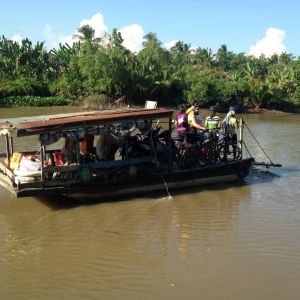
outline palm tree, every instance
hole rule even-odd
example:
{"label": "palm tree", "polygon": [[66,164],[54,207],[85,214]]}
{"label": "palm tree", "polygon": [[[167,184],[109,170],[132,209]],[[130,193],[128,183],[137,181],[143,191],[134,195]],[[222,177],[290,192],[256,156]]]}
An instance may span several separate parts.
{"label": "palm tree", "polygon": [[181,41],[178,41],[170,50],[170,51],[174,57],[175,61],[175,63],[180,65],[189,64],[191,61],[191,52],[190,45],[187,44]]}
{"label": "palm tree", "polygon": [[95,30],[89,25],[84,25],[79,28],[78,29],[78,33],[73,35],[73,39],[80,39],[78,40],[84,43],[87,42],[91,44],[96,44],[100,42],[101,40],[101,38],[95,38]]}
{"label": "palm tree", "polygon": [[205,65],[209,67],[212,67],[215,61],[215,55],[211,49],[205,48],[207,49],[201,48],[200,47],[196,49],[195,52],[194,56],[196,64],[201,64]]}
{"label": "palm tree", "polygon": [[228,51],[227,46],[223,44],[218,50],[216,54],[216,56],[217,62],[219,67],[226,71],[230,70],[232,67],[232,60],[234,56],[234,55],[232,52]]}

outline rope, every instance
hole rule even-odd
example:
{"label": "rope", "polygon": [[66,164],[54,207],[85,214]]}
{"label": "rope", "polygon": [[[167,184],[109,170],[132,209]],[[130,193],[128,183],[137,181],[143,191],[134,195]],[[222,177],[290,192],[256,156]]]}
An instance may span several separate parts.
{"label": "rope", "polygon": [[167,194],[168,194],[167,199],[171,199],[172,197],[169,191],[169,189],[167,185],[167,183],[163,175],[159,172],[153,174],[157,174],[162,180],[165,186]]}
{"label": "rope", "polygon": [[247,146],[244,141],[242,141],[243,145],[245,148],[249,156],[252,157],[252,156]]}
{"label": "rope", "polygon": [[256,138],[247,125],[245,121],[243,122],[246,127],[251,135],[258,145],[269,160],[271,164],[274,164],[270,157],[269,157],[265,151]]}

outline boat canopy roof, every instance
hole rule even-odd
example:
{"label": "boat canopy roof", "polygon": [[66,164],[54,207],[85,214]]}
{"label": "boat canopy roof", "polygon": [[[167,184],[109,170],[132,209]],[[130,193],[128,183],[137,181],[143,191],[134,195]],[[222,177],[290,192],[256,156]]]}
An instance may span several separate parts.
{"label": "boat canopy roof", "polygon": [[102,126],[108,124],[114,124],[120,122],[133,121],[149,119],[151,120],[161,118],[172,117],[173,111],[165,108],[147,109],[133,109],[127,108],[125,109],[106,110],[90,111],[64,114],[48,115],[4,119],[0,119],[0,129],[5,135],[5,131],[16,132],[18,137],[31,135],[35,135],[48,132],[59,131],[74,129],[93,126]]}

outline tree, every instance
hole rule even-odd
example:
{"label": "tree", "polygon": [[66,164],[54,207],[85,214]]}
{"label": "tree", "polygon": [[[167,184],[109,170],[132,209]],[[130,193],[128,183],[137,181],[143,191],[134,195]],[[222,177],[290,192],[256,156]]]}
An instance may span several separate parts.
{"label": "tree", "polygon": [[187,44],[181,41],[178,41],[172,48],[171,46],[170,52],[173,57],[174,61],[179,65],[182,66],[186,64],[190,64],[191,62],[191,52],[190,45]]}
{"label": "tree", "polygon": [[262,57],[259,59],[254,59],[248,62],[245,71],[245,76],[244,78],[247,82],[249,90],[249,93],[250,101],[254,106],[256,110],[260,108],[266,96],[270,93],[268,83],[267,85],[266,77],[266,73],[265,64],[261,64],[261,62],[265,59]]}
{"label": "tree", "polygon": [[195,64],[201,64],[207,67],[213,67],[213,66],[215,62],[215,55],[211,49],[206,48],[206,49],[200,47],[196,49],[194,54],[193,57]]}
{"label": "tree", "polygon": [[84,25],[79,28],[78,29],[78,33],[73,35],[73,39],[80,39],[78,40],[84,43],[94,44],[98,44],[101,40],[101,38],[95,38],[95,30],[89,25]]}
{"label": "tree", "polygon": [[232,62],[234,55],[233,53],[227,50],[227,46],[223,44],[218,50],[216,54],[216,58],[217,64],[218,67],[223,69],[223,70],[227,71],[232,69]]}

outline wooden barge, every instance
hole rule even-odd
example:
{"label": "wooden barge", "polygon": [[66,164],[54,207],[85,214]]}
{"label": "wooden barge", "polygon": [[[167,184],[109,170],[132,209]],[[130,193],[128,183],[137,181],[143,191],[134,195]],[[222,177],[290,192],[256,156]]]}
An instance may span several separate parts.
{"label": "wooden barge", "polygon": [[[94,195],[104,200],[108,198],[144,194],[155,191],[165,190],[167,186],[170,190],[213,183],[235,181],[247,176],[254,159],[241,157],[230,161],[222,161],[217,164],[202,166],[194,166],[186,169],[178,168],[174,154],[174,145],[171,135],[172,130],[173,110],[161,108],[149,109],[127,109],[92,111],[88,112],[5,119],[0,120],[0,140],[5,141],[6,151],[0,154],[0,183],[18,197],[50,195],[62,195],[77,196]],[[159,119],[166,125],[168,134],[165,145],[168,150],[167,155],[162,162],[158,155],[153,139],[150,139],[148,154],[129,156],[130,139],[137,134],[138,128],[137,124],[144,124],[146,120],[148,125]],[[89,159],[82,159],[81,142],[89,135],[97,138],[110,135],[119,139],[119,148],[122,148],[123,154],[112,158],[98,159],[94,144],[92,147]],[[36,137],[39,142],[37,149],[18,151],[25,158],[28,154],[35,155],[36,161],[40,162],[40,168],[33,172],[23,173],[11,167],[15,153],[14,147],[16,139],[19,145],[25,144],[27,137]],[[59,164],[47,164],[50,155],[61,154],[61,149],[52,148],[59,142],[70,138],[75,141],[74,146],[75,159],[70,163]]]}

